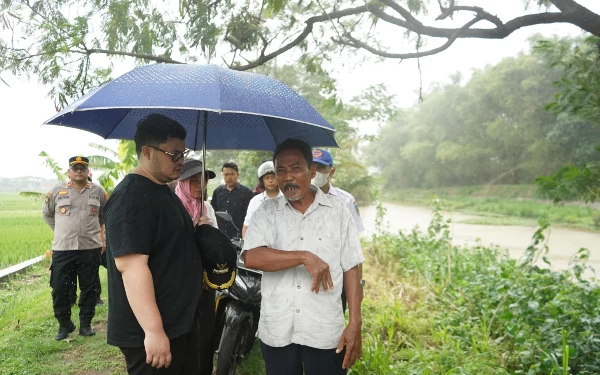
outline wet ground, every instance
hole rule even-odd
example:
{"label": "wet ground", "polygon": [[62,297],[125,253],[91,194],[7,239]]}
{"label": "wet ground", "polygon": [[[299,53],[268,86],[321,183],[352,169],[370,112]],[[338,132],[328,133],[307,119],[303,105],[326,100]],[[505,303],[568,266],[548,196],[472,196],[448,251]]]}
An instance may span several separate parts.
{"label": "wet ground", "polygon": [[[512,257],[519,258],[523,256],[525,250],[531,242],[532,236],[536,228],[532,226],[507,226],[466,224],[458,222],[475,217],[454,212],[447,212],[444,216],[452,219],[451,234],[454,243],[460,245],[467,244],[475,244],[478,239],[485,245],[497,245],[508,250]],[[552,263],[552,269],[567,269],[570,259],[580,248],[586,248],[590,250],[590,257],[588,264],[596,270],[597,276],[600,275],[600,234],[559,228],[551,227],[548,240],[549,252],[547,256]],[[429,208],[407,206],[390,203],[385,203],[384,206],[387,210],[384,222],[389,231],[409,230],[417,226],[426,230],[432,216],[432,212]],[[375,224],[376,210],[374,206],[361,208],[361,215],[363,219],[367,235],[375,232]]]}

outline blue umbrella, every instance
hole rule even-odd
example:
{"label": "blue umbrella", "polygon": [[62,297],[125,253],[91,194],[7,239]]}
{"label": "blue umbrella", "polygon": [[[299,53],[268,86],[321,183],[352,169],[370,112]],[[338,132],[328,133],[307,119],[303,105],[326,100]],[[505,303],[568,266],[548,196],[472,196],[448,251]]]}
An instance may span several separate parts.
{"label": "blue umbrella", "polygon": [[107,139],[133,139],[138,121],[151,113],[159,113],[176,120],[187,129],[186,147],[194,150],[205,149],[231,149],[272,150],[287,137],[305,140],[312,146],[337,147],[334,137],[335,129],[303,98],[283,83],[269,77],[252,73],[236,71],[213,65],[157,64],[139,67],[100,87],[91,91],[43,123],[64,126],[90,131]]}

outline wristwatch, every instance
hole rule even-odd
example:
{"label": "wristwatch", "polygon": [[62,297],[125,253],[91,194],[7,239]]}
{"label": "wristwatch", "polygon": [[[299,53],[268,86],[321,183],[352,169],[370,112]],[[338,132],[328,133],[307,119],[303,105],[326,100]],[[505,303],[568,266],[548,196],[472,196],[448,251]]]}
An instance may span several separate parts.
{"label": "wristwatch", "polygon": [[360,284],[363,289],[365,286],[366,282],[363,278],[361,281],[360,279]]}

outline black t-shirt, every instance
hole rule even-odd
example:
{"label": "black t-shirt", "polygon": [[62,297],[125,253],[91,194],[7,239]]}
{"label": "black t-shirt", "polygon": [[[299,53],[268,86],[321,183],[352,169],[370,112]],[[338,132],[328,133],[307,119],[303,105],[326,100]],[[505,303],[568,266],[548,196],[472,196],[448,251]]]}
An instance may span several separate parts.
{"label": "black t-shirt", "polygon": [[219,228],[231,238],[241,235],[242,228],[247,211],[249,203],[254,194],[250,189],[243,185],[238,184],[237,187],[230,191],[227,189],[226,185],[222,185],[216,188],[214,191],[211,203],[215,211],[223,211],[227,212],[232,216],[234,224],[236,225],[240,232],[236,231],[234,227],[228,222],[217,219]]}
{"label": "black t-shirt", "polygon": [[167,185],[159,185],[145,177],[135,174],[130,174],[116,187],[105,208],[105,218],[107,247],[109,310],[107,340],[108,344],[123,347],[143,347],[145,335],[130,306],[125,291],[121,273],[117,270],[114,257],[135,253],[149,255],[148,266],[152,274],[156,300],[166,334],[171,339],[190,332],[197,310],[202,291],[202,274],[203,268],[199,252],[195,241],[193,223],[189,214],[179,199]]}

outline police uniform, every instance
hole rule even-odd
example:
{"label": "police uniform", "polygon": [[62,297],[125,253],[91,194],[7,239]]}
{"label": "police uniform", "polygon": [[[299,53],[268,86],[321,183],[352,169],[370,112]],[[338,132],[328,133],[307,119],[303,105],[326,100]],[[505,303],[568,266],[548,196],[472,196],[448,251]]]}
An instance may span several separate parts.
{"label": "police uniform", "polygon": [[[47,195],[43,207],[43,218],[54,231],[52,250],[51,282],[54,314],[60,325],[59,332],[56,339],[62,339],[76,328],[71,320],[71,299],[72,287],[76,283],[75,274],[79,282],[80,290],[79,306],[80,310],[80,335],[89,336],[95,334],[91,328],[91,321],[95,314],[96,296],[96,291],[95,281],[98,275],[99,262],[102,245],[100,232],[103,222],[103,209],[108,196],[102,187],[86,181],[85,187],[79,193],[71,182],[58,183]],[[69,159],[70,167],[79,164],[87,166],[89,162],[87,158],[79,156]]]}

